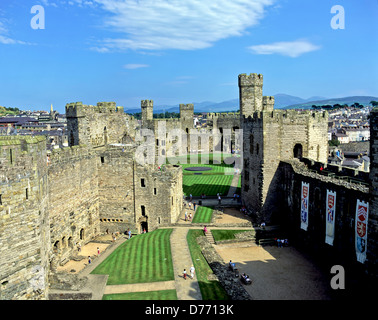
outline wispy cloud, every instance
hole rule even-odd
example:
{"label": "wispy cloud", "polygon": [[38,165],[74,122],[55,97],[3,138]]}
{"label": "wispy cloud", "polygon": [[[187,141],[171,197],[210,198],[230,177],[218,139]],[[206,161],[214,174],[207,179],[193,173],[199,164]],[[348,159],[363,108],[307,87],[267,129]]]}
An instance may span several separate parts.
{"label": "wispy cloud", "polygon": [[3,21],[0,21],[0,44],[11,45],[16,44],[27,45],[31,45],[31,43],[14,39],[10,38],[8,35],[8,29]]}
{"label": "wispy cloud", "polygon": [[140,50],[162,50],[169,49],[192,50],[201,49],[209,47],[219,40],[242,35],[246,33],[246,29],[259,23],[264,15],[266,7],[271,5],[277,0],[214,0],[210,1],[188,0],[167,0],[163,1],[149,0],[140,1],[136,0],[92,0],[111,15],[106,15],[105,25],[112,30],[120,33],[120,37],[103,39],[103,47],[112,50],[125,50],[129,49]]}
{"label": "wispy cloud", "polygon": [[262,55],[279,54],[284,56],[288,56],[294,58],[301,56],[303,54],[317,50],[318,50],[322,47],[313,44],[306,40],[297,40],[290,42],[277,42],[269,44],[255,45],[247,48],[253,53]]}
{"label": "wispy cloud", "polygon": [[126,69],[136,69],[149,67],[149,65],[143,64],[127,64],[123,66]]}

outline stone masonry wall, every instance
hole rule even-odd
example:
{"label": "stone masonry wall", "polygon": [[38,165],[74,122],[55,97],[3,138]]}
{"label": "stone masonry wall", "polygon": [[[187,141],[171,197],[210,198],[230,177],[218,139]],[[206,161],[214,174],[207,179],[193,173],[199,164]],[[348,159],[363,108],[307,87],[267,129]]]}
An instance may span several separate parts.
{"label": "stone masonry wall", "polygon": [[49,219],[47,207],[47,190],[48,186],[47,171],[46,141],[44,137],[33,138],[29,137],[0,137],[0,265],[0,299],[45,299],[47,290],[47,278],[49,246],[49,236],[48,223]]}

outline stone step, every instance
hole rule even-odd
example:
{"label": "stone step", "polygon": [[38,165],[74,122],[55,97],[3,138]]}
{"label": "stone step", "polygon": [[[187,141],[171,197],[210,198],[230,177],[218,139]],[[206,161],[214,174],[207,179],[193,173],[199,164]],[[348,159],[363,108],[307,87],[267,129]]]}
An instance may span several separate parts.
{"label": "stone step", "polygon": [[215,244],[215,242],[212,234],[210,230],[208,228],[208,232],[206,233],[206,237],[210,244]]}

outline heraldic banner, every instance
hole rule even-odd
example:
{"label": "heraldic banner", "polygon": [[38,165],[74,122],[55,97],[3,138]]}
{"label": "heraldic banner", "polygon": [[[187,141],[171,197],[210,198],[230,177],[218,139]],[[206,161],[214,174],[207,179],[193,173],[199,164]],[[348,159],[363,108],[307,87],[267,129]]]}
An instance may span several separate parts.
{"label": "heraldic banner", "polygon": [[327,189],[326,208],[326,237],[325,242],[330,245],[333,245],[334,235],[335,216],[336,210],[336,192],[331,191]]}
{"label": "heraldic banner", "polygon": [[308,183],[302,182],[301,197],[301,229],[307,231],[308,225],[308,215],[309,195],[309,185]]}
{"label": "heraldic banner", "polygon": [[356,216],[355,220],[356,222],[355,227],[356,229],[355,244],[357,260],[359,262],[364,263],[366,259],[367,241],[367,231],[368,215],[369,203],[363,201],[357,200],[356,211]]}

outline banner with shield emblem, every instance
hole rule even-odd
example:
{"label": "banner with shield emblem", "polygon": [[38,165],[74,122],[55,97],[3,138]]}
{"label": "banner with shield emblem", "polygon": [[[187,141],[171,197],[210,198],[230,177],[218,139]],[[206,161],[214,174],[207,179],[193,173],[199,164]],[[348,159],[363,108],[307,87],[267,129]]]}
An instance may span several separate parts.
{"label": "banner with shield emblem", "polygon": [[304,182],[302,182],[301,199],[301,229],[307,231],[308,225],[308,215],[309,195],[309,184]]}
{"label": "banner with shield emblem", "polygon": [[363,201],[357,200],[356,211],[356,216],[355,220],[356,222],[355,226],[356,232],[355,240],[356,256],[358,262],[364,263],[366,259],[367,241],[367,231],[368,217],[369,203]]}
{"label": "banner with shield emblem", "polygon": [[336,206],[336,192],[330,191],[332,190],[327,190],[326,207],[326,237],[325,242],[330,245],[333,245],[334,237],[334,233]]}

